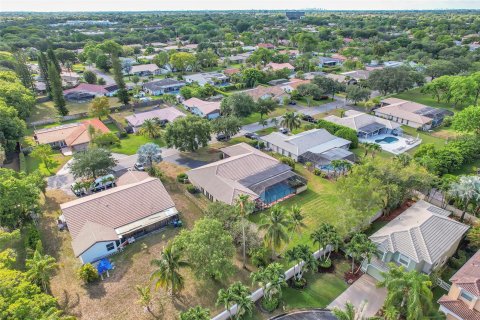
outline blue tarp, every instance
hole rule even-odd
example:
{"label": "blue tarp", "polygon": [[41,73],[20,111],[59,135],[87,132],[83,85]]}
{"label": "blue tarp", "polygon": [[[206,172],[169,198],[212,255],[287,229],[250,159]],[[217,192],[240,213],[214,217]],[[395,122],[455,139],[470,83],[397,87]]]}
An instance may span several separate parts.
{"label": "blue tarp", "polygon": [[97,266],[97,270],[99,274],[101,274],[106,271],[111,270],[112,270],[112,266],[110,261],[106,258],[104,258],[100,260]]}

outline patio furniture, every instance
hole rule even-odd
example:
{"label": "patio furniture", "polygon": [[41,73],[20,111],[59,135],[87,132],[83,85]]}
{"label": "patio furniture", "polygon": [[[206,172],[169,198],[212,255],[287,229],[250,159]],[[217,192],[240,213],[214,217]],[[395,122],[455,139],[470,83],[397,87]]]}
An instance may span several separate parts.
{"label": "patio furniture", "polygon": [[108,278],[109,276],[109,270],[113,270],[114,269],[114,265],[106,258],[104,258],[100,260],[97,266],[97,270],[103,281],[103,273],[107,272],[106,273]]}

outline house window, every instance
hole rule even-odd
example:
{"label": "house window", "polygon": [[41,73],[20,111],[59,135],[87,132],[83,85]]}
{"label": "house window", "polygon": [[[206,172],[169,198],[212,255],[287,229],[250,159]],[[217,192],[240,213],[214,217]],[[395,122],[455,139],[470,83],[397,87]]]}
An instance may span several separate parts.
{"label": "house window", "polygon": [[401,254],[399,254],[397,261],[402,265],[406,267],[408,267],[410,260],[409,258]]}
{"label": "house window", "polygon": [[470,302],[473,301],[474,296],[469,293],[463,290],[462,289],[460,297],[461,296],[464,299]]}
{"label": "house window", "polygon": [[108,251],[114,250],[115,246],[114,243],[110,243],[106,245],[107,252]]}

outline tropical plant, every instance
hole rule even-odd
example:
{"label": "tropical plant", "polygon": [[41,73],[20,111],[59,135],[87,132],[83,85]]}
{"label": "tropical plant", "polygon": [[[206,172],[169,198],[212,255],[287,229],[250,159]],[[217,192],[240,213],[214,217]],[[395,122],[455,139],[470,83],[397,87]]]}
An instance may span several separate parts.
{"label": "tropical plant", "polygon": [[242,194],[238,196],[235,202],[235,205],[237,209],[242,229],[242,249],[243,263],[242,267],[245,268],[246,266],[246,238],[245,229],[247,221],[247,217],[253,212],[254,208],[254,203],[250,201],[250,197],[246,194]]}
{"label": "tropical plant", "polygon": [[139,298],[139,300],[137,301],[140,305],[144,307],[145,311],[148,311],[149,313],[153,313],[152,312],[150,307],[152,299],[151,290],[149,285],[145,286],[141,286],[137,285],[136,288]]}
{"label": "tropical plant", "polygon": [[462,203],[463,207],[463,211],[460,220],[463,221],[469,205],[472,200],[476,199],[480,199],[480,177],[476,176],[461,176],[458,182],[451,183],[450,189],[448,193],[452,196],[459,199]]}
{"label": "tropical plant", "polygon": [[260,224],[259,229],[266,231],[264,236],[264,240],[267,246],[271,247],[272,253],[272,261],[275,256],[275,249],[278,249],[283,243],[288,241],[288,234],[289,220],[287,216],[283,207],[276,205],[272,207],[268,215],[264,221]]}
{"label": "tropical plant", "polygon": [[185,261],[181,259],[181,253],[176,247],[172,245],[168,245],[163,251],[161,255],[160,259],[154,259],[150,263],[158,269],[151,274],[151,280],[155,280],[155,289],[162,287],[170,291],[170,294],[173,295],[177,292],[183,289],[184,285],[184,281],[183,276],[179,273],[180,269],[188,266],[189,264]]}
{"label": "tropical plant", "polygon": [[237,308],[236,307],[235,319],[240,319],[246,314],[251,314],[253,310],[254,304],[250,297],[250,293],[248,288],[240,282],[234,282],[229,288],[225,289],[220,289],[218,293],[217,305],[223,304],[225,308],[229,312],[230,318],[232,318],[232,314],[230,309],[236,304]]}
{"label": "tropical plant", "polygon": [[269,311],[273,311],[278,305],[278,300],[281,296],[282,291],[282,287],[286,286],[285,277],[282,264],[277,263],[273,263],[264,268],[259,268],[256,272],[252,272],[251,277],[252,281],[256,282],[260,285],[263,290],[265,303],[264,302],[264,306],[272,306]]}
{"label": "tropical plant", "polygon": [[376,253],[377,249],[376,245],[368,239],[366,235],[362,233],[356,233],[345,247],[346,251],[346,255],[352,257],[352,268],[351,273],[356,274],[360,270],[361,264],[355,272],[355,268],[354,270],[355,261],[362,259],[362,261],[366,259],[368,263],[375,253]]}
{"label": "tropical plant", "polygon": [[289,112],[285,113],[281,120],[280,125],[287,128],[291,131],[300,127],[301,123],[301,120],[300,115],[296,114],[293,112]]}
{"label": "tropical plant", "polygon": [[[329,260],[332,251],[336,251],[340,245],[342,240],[335,227],[327,223],[322,223],[319,228],[312,233],[310,237],[313,241],[314,244],[318,244],[319,251],[320,250],[324,249],[323,256],[323,263]],[[327,257],[327,250],[325,250],[329,244],[331,246],[331,250],[329,251]]]}
{"label": "tropical plant", "polygon": [[79,268],[78,273],[79,276],[81,280],[85,283],[90,283],[95,281],[98,280],[99,276],[97,269],[90,263],[86,263]]}
{"label": "tropical plant", "polygon": [[279,122],[278,118],[272,118],[271,117],[270,122],[274,127],[278,127]]}
{"label": "tropical plant", "polygon": [[347,300],[344,310],[340,310],[340,309],[335,307],[332,311],[333,315],[339,320],[362,320],[366,319],[364,316],[365,306],[366,308],[366,303],[362,303],[357,310],[352,303],[348,301]]}
{"label": "tropical plant", "polygon": [[143,123],[139,131],[139,133],[148,137],[152,139],[155,139],[161,136],[161,132],[162,133],[160,124],[154,119],[146,119]]}
{"label": "tropical plant", "polygon": [[180,315],[180,320],[210,320],[210,310],[206,308],[202,308],[201,306],[196,306],[191,308],[190,308],[186,311],[182,312]]}
{"label": "tropical plant", "polygon": [[26,275],[29,280],[37,285],[42,288],[44,292],[48,291],[50,280],[50,278],[55,270],[58,266],[56,262],[55,258],[46,254],[43,254],[41,247],[37,245],[37,248],[34,253],[32,258],[26,260],[26,266],[27,270]]}
{"label": "tropical plant", "polygon": [[414,270],[410,271],[405,271],[403,266],[398,266],[391,264],[388,272],[382,273],[384,280],[380,281],[377,286],[387,288],[387,297],[384,304],[386,310],[392,309],[397,310],[399,315],[409,320],[428,318],[429,314],[434,310],[432,305],[433,295],[431,289],[432,284],[428,275],[418,272]]}
{"label": "tropical plant", "polygon": [[138,162],[150,167],[154,164],[152,163],[157,163],[161,161],[162,159],[161,154],[162,150],[161,149],[157,144],[153,143],[146,143],[139,148],[137,152],[138,156]]}
{"label": "tropical plant", "polygon": [[[293,278],[296,285],[302,287],[306,284],[306,280],[303,277],[304,274],[310,270],[313,270],[317,265],[317,260],[313,257],[312,253],[307,245],[297,245],[291,249],[286,251],[285,256],[288,262],[294,262],[294,276]],[[303,260],[303,264],[301,267],[300,264]]]}
{"label": "tropical plant", "polygon": [[294,205],[290,208],[289,217],[289,226],[288,224],[289,239],[288,241],[289,243],[295,234],[300,234],[301,230],[305,228],[306,226],[303,215],[302,210],[298,205]]}

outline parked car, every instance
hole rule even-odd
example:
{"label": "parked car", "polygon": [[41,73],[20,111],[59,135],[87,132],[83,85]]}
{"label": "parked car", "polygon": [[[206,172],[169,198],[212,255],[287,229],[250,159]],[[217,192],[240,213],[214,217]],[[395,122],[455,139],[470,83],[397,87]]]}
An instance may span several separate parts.
{"label": "parked car", "polygon": [[247,138],[254,140],[258,140],[259,138],[258,134],[249,132],[250,133],[246,133],[245,136]]}
{"label": "parked car", "polygon": [[315,120],[312,116],[304,114],[302,116],[302,120],[305,121],[313,123],[315,122]]}
{"label": "parked car", "polygon": [[288,134],[289,132],[289,130],[285,128],[282,127],[278,129],[279,132],[283,134]]}
{"label": "parked car", "polygon": [[296,101],[292,100],[289,102],[289,105],[296,105],[297,104]]}
{"label": "parked car", "polygon": [[90,188],[90,191],[95,192],[107,189],[112,187],[115,186],[115,178],[112,173],[98,178],[93,182]]}
{"label": "parked car", "polygon": [[74,182],[71,186],[71,190],[77,197],[81,197],[87,194],[86,189],[78,182]]}
{"label": "parked car", "polygon": [[136,169],[138,171],[145,171],[145,168],[143,164],[138,162],[134,164],[134,169]]}
{"label": "parked car", "polygon": [[224,134],[218,134],[216,138],[218,142],[219,141],[227,141],[231,138],[230,137]]}

